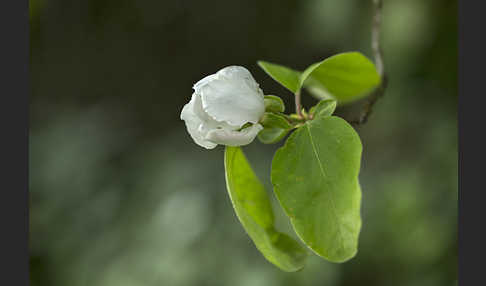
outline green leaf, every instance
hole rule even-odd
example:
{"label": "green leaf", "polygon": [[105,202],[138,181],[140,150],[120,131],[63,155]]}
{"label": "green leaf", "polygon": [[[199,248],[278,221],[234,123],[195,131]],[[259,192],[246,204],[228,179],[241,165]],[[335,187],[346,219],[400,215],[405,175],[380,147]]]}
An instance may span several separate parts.
{"label": "green leaf", "polygon": [[287,235],[276,231],[274,227],[274,217],[270,201],[266,192],[262,184],[254,173],[242,151],[239,147],[229,147],[227,146],[225,150],[225,169],[227,188],[229,195],[238,218],[246,231],[255,244],[257,248],[263,255],[266,259],[284,271],[292,272],[303,268],[307,254],[306,250],[297,242]]}
{"label": "green leaf", "polygon": [[358,240],[361,224],[360,212],[361,194],[358,178],[360,166],[362,147],[360,139],[354,129],[343,119],[333,116],[321,116],[307,122],[291,134],[284,146],[277,151],[272,162],[271,178],[277,198],[288,216],[294,229],[303,242],[317,254],[333,262],[343,262],[353,257],[357,253]]}
{"label": "green leaf", "polygon": [[319,101],[317,105],[313,106],[310,110],[310,112],[314,118],[317,117],[331,116],[335,110],[336,108],[337,103],[335,100],[329,99],[325,99],[327,100],[323,100]]}
{"label": "green leaf", "polygon": [[312,77],[308,77],[306,80],[305,85],[304,85],[306,89],[311,95],[317,99],[321,100],[325,100],[330,99],[336,100],[336,99],[320,82],[316,80]]}
{"label": "green leaf", "polygon": [[258,138],[262,143],[266,144],[270,144],[275,143],[279,141],[292,129],[292,125],[287,121],[283,115],[272,113],[264,113],[261,123],[264,128],[257,134]]}
{"label": "green leaf", "polygon": [[264,98],[265,111],[270,112],[276,112],[274,113],[284,112],[285,110],[285,106],[282,99],[280,97],[272,95],[265,95]]}
{"label": "green leaf", "polygon": [[300,81],[300,72],[294,70],[284,66],[263,61],[258,61],[258,65],[269,75],[275,80],[291,91],[291,92],[296,93],[301,88]]}
{"label": "green leaf", "polygon": [[357,100],[367,95],[379,85],[381,80],[374,64],[366,57],[358,52],[348,52],[339,54],[328,58],[307,68],[302,74],[300,78],[300,84],[305,86],[311,94],[319,99],[328,98],[330,95],[337,100],[339,104],[349,103]]}

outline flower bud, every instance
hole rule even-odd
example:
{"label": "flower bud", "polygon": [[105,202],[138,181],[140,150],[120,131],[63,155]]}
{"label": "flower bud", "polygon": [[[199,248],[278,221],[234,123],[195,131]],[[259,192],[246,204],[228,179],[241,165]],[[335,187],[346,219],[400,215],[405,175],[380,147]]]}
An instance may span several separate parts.
{"label": "flower bud", "polygon": [[[239,146],[246,145],[252,142],[258,133],[263,128],[258,122],[265,112],[263,92],[248,70],[240,66],[229,66],[198,81],[193,87],[194,91],[190,102],[185,105],[181,113],[181,119],[185,121],[186,127],[193,140],[199,145],[208,149],[213,149],[218,145]],[[247,127],[247,123],[252,123]]]}

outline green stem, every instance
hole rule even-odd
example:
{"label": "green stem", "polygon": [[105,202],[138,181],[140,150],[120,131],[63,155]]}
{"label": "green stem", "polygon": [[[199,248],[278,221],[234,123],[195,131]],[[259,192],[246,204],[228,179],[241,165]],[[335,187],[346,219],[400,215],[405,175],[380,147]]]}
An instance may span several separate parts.
{"label": "green stem", "polygon": [[299,89],[295,94],[295,99],[296,113],[301,117],[303,117],[302,114],[301,96],[301,93]]}

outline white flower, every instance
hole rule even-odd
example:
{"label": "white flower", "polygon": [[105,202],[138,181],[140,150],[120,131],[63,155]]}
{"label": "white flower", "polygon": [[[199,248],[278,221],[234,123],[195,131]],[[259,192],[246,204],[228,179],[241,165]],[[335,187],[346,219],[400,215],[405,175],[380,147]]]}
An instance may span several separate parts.
{"label": "white flower", "polygon": [[[264,95],[258,84],[246,68],[239,66],[230,66],[202,79],[193,86],[194,92],[190,101],[182,108],[181,119],[185,121],[188,132],[197,144],[208,149],[214,149],[218,144],[232,146],[246,145],[252,142],[258,133],[263,127],[258,122],[264,113]],[[246,123],[251,123],[251,126],[241,129]]]}

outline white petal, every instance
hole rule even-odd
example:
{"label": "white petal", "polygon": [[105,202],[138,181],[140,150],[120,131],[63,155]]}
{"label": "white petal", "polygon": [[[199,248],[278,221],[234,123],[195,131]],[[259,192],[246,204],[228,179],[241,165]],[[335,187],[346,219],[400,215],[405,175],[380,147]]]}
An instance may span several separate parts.
{"label": "white petal", "polygon": [[211,149],[216,148],[217,144],[206,140],[205,137],[207,131],[200,130],[200,126],[203,126],[203,121],[199,118],[195,112],[197,109],[197,95],[193,94],[190,102],[185,105],[182,110],[180,118],[185,121],[186,127],[190,135],[197,144],[207,149]]}
{"label": "white petal", "polygon": [[216,74],[213,74],[209,75],[200,80],[195,84],[194,83],[193,89],[197,91],[200,87],[210,82],[218,77],[218,75]]}
{"label": "white petal", "polygon": [[263,129],[263,126],[259,124],[255,124],[251,126],[244,129],[240,131],[221,129],[210,130],[206,136],[206,140],[219,144],[223,145],[232,146],[241,146],[246,145],[250,143],[254,140],[257,135],[259,131]]}
{"label": "white petal", "polygon": [[207,131],[218,128],[222,128],[232,130],[236,130],[240,128],[240,126],[235,125],[231,125],[223,121],[221,122],[217,121],[212,117],[207,114],[204,110],[202,106],[202,101],[200,97],[200,96],[195,93],[193,95],[194,101],[194,105],[193,109],[195,114],[198,116],[201,121],[201,126],[198,128],[202,131],[205,131],[207,134]]}
{"label": "white petal", "polygon": [[248,122],[257,123],[264,112],[264,104],[263,93],[249,71],[243,67],[237,66],[230,66],[219,71],[214,75],[206,77],[194,85],[195,90],[201,97],[204,111],[217,121],[224,121],[231,125],[240,127]]}

